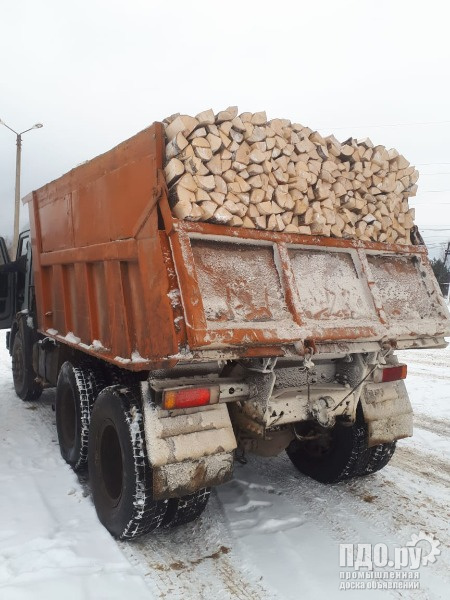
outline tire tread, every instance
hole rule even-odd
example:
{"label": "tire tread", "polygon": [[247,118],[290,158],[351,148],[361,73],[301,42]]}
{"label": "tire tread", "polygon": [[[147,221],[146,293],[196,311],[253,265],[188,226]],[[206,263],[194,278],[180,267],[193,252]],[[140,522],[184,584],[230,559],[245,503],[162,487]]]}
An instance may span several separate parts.
{"label": "tire tread", "polygon": [[193,493],[179,498],[174,498],[170,499],[167,511],[162,525],[166,527],[172,528],[189,523],[199,518],[205,509],[208,503],[210,495],[210,488],[203,488]]}

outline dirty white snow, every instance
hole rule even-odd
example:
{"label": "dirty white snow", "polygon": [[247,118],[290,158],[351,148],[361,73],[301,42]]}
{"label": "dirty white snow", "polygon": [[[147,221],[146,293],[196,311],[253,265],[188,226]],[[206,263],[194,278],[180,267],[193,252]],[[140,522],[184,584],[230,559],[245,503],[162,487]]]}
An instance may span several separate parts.
{"label": "dirty white snow", "polygon": [[46,392],[38,403],[24,403],[15,396],[12,382],[9,357],[5,349],[5,333],[0,333],[0,593],[1,600],[93,600],[132,597],[140,599],[151,598],[144,580],[129,563],[112,538],[99,524],[89,496],[72,471],[61,459],[57,443],[53,412],[51,406],[54,399],[53,393]]}
{"label": "dirty white snow", "polygon": [[[79,600],[152,599],[277,600],[359,598],[447,599],[450,580],[449,534],[450,434],[450,350],[403,351],[400,358],[409,362],[408,388],[416,413],[414,438],[400,442],[392,463],[381,472],[364,479],[331,486],[324,486],[299,475],[284,455],[273,459],[250,458],[246,465],[236,464],[234,480],[213,492],[209,507],[198,522],[170,531],[161,531],[132,543],[116,543],[97,521],[86,483],[77,478],[59,456],[53,410],[54,392],[48,389],[37,403],[23,403],[15,396],[10,373],[10,359],[5,349],[4,331],[0,335],[0,600]],[[339,565],[339,543],[385,543],[390,549],[406,545],[413,535],[423,531],[439,539],[441,552],[435,563],[418,569],[420,590],[340,590],[340,571],[352,571]]]}

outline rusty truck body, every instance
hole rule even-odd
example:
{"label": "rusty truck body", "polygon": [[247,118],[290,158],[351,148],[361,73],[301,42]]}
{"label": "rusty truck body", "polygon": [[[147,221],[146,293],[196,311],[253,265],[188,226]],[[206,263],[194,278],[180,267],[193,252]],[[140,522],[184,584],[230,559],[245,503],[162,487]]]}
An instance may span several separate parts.
{"label": "rusty truck body", "polygon": [[[7,337],[16,392],[25,401],[37,399],[45,386],[56,386],[56,420],[62,457],[78,471],[88,466],[94,501],[100,519],[112,534],[126,539],[163,526],[177,525],[195,519],[206,506],[210,488],[231,478],[234,458],[251,451],[269,457],[285,450],[298,470],[326,484],[371,473],[385,466],[394,452],[396,440],[412,435],[412,411],[404,383],[407,366],[397,363],[395,349],[441,347],[450,331],[450,317],[429,264],[426,249],[417,231],[410,246],[254,230],[174,219],[164,176],[164,127],[159,122],[129,140],[26,196],[31,229],[21,235],[18,256],[26,266],[13,273],[0,273],[0,325],[11,330]],[[10,260],[2,241],[2,262]]]}

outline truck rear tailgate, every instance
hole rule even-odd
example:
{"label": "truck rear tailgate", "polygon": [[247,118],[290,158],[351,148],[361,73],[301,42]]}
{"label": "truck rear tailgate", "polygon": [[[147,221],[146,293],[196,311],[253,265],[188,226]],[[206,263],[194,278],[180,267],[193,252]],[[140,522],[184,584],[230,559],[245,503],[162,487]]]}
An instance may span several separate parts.
{"label": "truck rear tailgate", "polygon": [[418,340],[435,345],[450,331],[450,318],[435,281],[424,247],[389,245],[248,230],[242,233],[231,228],[206,224],[177,222],[170,238],[185,311],[189,346],[194,349],[262,344],[270,346],[295,343],[299,340],[310,340],[317,343],[354,341],[375,342],[386,340],[404,341],[408,345],[415,346]]}

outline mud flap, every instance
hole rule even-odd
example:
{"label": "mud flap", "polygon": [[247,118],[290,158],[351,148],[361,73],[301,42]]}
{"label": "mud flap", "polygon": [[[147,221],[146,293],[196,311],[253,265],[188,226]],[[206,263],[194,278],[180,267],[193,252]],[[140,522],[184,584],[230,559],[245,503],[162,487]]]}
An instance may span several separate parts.
{"label": "mud flap", "polygon": [[233,452],[236,447],[236,441],[227,408],[225,403],[196,408],[170,411],[163,410],[152,401],[148,382],[142,384],[143,411],[147,452],[150,464],[153,470],[153,496],[155,500],[184,496],[192,493],[199,489],[218,485],[231,479],[233,467]]}
{"label": "mud flap", "polygon": [[413,432],[413,412],[403,380],[394,382],[377,384],[373,383],[367,384],[364,388],[360,398],[364,416],[368,429],[368,446],[372,447],[379,444],[392,442],[399,439],[412,436]]}

